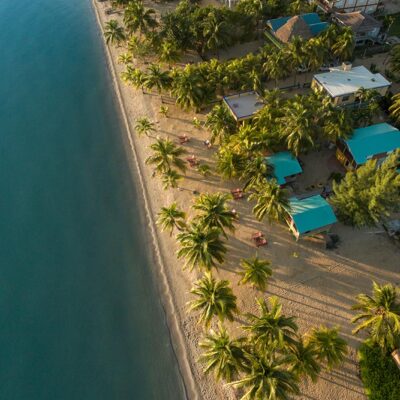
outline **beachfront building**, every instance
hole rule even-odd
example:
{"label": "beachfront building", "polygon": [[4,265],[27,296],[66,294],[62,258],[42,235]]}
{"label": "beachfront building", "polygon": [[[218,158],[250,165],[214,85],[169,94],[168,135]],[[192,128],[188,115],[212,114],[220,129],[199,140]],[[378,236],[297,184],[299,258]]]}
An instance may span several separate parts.
{"label": "beachfront building", "polygon": [[345,13],[334,13],[332,16],[332,20],[338,25],[342,27],[348,27],[352,29],[355,37],[355,46],[361,46],[367,43],[379,43],[384,40],[386,35],[382,31],[382,22],[367,14],[361,11],[355,11],[357,12]]}
{"label": "beachfront building", "polygon": [[382,11],[384,7],[383,0],[317,0],[318,7],[324,11],[328,13],[335,12],[343,12],[348,13],[358,11],[362,11],[368,14],[374,13],[378,11]]}
{"label": "beachfront building", "polygon": [[377,159],[379,163],[383,162],[388,155],[400,148],[400,131],[391,125],[386,123],[380,123],[366,127],[355,129],[351,139],[338,141],[336,154],[337,158],[344,166],[348,170],[353,170],[364,164],[371,159]]}
{"label": "beachfront building", "polygon": [[282,186],[286,184],[294,181],[298,175],[302,173],[302,169],[300,164],[297,158],[293,156],[290,152],[284,151],[286,152],[280,152],[266,157],[267,164],[273,167],[273,176],[277,181],[278,184]]}
{"label": "beachfront building", "polygon": [[290,229],[296,238],[297,240],[302,237],[314,235],[320,233],[329,231],[332,225],[337,222],[337,220],[332,208],[326,200],[320,195],[315,195],[301,199],[294,197],[289,199],[290,208],[287,212],[286,221]]}
{"label": "beachfront building", "polygon": [[269,36],[276,45],[289,43],[294,37],[299,37],[305,40],[307,40],[317,35],[326,29],[329,24],[321,21],[317,13],[309,13],[291,17],[284,17],[268,20],[267,25],[269,28]]}
{"label": "beachfront building", "polygon": [[374,90],[383,97],[388,90],[391,84],[384,76],[379,73],[373,73],[363,66],[352,67],[351,63],[343,63],[341,67],[330,68],[329,72],[314,75],[311,86],[316,91],[322,91],[332,98],[333,103],[336,105],[344,105],[354,103],[358,101],[357,94],[358,90],[362,88],[367,89]]}
{"label": "beachfront building", "polygon": [[237,122],[240,122],[252,118],[264,105],[262,98],[254,91],[250,91],[223,97],[223,101],[226,105]]}

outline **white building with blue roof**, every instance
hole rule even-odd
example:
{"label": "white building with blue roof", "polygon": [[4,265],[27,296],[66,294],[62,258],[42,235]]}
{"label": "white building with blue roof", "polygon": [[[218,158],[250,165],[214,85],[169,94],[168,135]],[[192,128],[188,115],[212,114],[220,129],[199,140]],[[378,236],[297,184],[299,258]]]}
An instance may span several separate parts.
{"label": "white building with blue roof", "polygon": [[315,195],[301,199],[295,197],[289,198],[289,205],[290,207],[287,211],[286,221],[288,224],[289,228],[297,239],[301,237],[313,235],[320,233],[329,231],[332,225],[337,222],[337,219],[330,204],[320,195]]}
{"label": "white building with blue roof", "polygon": [[336,155],[338,159],[344,166],[348,170],[353,170],[364,164],[371,159],[376,159],[381,163],[391,153],[400,148],[400,131],[392,125],[385,123],[379,123],[367,127],[355,129],[351,138],[346,140],[338,140]]}

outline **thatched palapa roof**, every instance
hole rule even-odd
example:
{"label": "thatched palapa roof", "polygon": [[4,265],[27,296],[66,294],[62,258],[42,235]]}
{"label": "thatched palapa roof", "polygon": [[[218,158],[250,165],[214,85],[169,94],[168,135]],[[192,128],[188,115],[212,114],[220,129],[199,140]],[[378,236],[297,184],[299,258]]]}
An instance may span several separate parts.
{"label": "thatched palapa roof", "polygon": [[275,36],[283,42],[286,43],[290,42],[295,36],[299,36],[303,39],[307,40],[313,37],[312,31],[309,26],[304,20],[301,16],[295,16],[290,18],[286,23],[275,32]]}

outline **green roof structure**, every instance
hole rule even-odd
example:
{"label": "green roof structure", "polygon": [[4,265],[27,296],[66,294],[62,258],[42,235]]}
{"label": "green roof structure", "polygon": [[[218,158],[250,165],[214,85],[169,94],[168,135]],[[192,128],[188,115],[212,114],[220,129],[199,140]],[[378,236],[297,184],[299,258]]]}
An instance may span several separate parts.
{"label": "green roof structure", "polygon": [[321,195],[314,195],[306,198],[300,199],[293,197],[289,199],[290,209],[288,212],[294,222],[295,226],[294,227],[299,235],[303,235],[318,231],[337,222],[337,220],[332,208],[326,200]]}
{"label": "green roof structure", "polygon": [[295,175],[302,173],[302,169],[299,163],[297,158],[293,156],[290,152],[280,152],[266,157],[267,163],[273,167],[273,174],[277,181],[280,186],[288,182],[284,178]]}
{"label": "green roof structure", "polygon": [[358,166],[359,165],[364,164],[369,159],[378,154],[389,153],[399,148],[400,148],[400,131],[391,125],[386,123],[379,123],[367,127],[355,129],[353,136],[349,139],[344,141]]}

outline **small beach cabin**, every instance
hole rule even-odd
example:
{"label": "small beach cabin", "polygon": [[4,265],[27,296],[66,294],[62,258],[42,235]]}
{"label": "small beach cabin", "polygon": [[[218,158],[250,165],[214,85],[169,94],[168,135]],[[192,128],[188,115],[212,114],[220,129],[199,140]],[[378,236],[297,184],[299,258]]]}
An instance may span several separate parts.
{"label": "small beach cabin", "polygon": [[299,162],[297,158],[293,156],[290,152],[284,151],[286,152],[280,152],[266,157],[267,164],[271,165],[273,168],[273,176],[281,186],[294,181],[298,175],[302,173],[302,169]]}
{"label": "small beach cabin", "polygon": [[264,105],[262,99],[257,92],[253,91],[245,92],[223,97],[223,101],[226,105],[237,122],[240,122],[252,118]]}
{"label": "small beach cabin", "polygon": [[384,76],[379,73],[373,73],[363,66],[352,67],[351,63],[343,63],[341,67],[330,68],[329,72],[314,75],[311,86],[316,91],[321,91],[326,93],[332,100],[335,105],[342,105],[351,104],[357,102],[357,91],[362,88],[374,90],[382,96],[384,96],[388,90],[391,84]]}
{"label": "small beach cabin", "polygon": [[286,222],[297,240],[301,237],[303,237],[329,231],[332,225],[337,222],[337,220],[332,208],[328,202],[321,195],[314,195],[306,198],[300,199],[293,197],[289,200],[290,206],[290,211],[287,212]]}
{"label": "small beach cabin", "polygon": [[321,22],[318,13],[308,13],[291,17],[290,16],[273,19],[267,21],[267,25],[271,34],[282,43],[288,43],[293,40],[294,37],[299,37],[305,40],[307,40],[317,35],[323,31],[329,26],[329,22]]}
{"label": "small beach cabin", "polygon": [[367,127],[355,129],[351,138],[346,140],[339,140],[337,143],[337,149],[336,154],[337,158],[344,166],[348,170],[355,170],[361,165],[365,164],[369,159],[377,159],[378,163],[383,162],[386,157],[395,150],[400,149],[400,131],[391,125],[386,123],[379,123]]}

